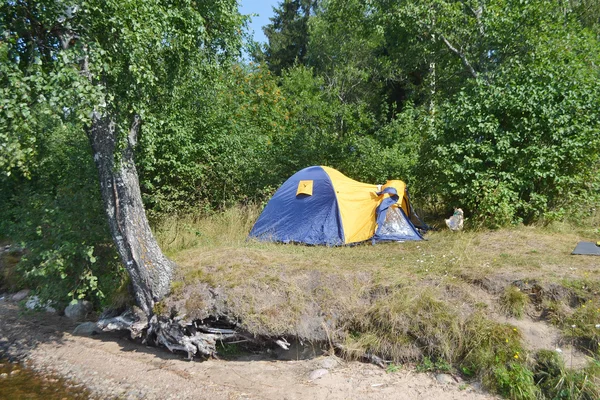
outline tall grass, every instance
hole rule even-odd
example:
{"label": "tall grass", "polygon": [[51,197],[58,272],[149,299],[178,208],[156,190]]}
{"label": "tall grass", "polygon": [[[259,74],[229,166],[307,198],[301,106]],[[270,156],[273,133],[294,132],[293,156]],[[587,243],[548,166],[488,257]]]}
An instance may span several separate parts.
{"label": "tall grass", "polygon": [[242,246],[246,239],[247,235],[260,213],[259,206],[239,206],[227,209],[223,212],[206,215],[195,215],[173,216],[159,222],[155,229],[156,236],[161,248],[166,254],[173,255],[184,250],[201,246],[210,248],[217,247]]}

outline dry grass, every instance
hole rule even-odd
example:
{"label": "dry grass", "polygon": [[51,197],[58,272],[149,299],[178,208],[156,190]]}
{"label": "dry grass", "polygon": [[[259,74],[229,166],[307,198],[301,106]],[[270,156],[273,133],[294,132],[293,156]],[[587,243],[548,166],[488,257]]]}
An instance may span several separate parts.
{"label": "dry grass", "polygon": [[505,289],[516,281],[561,284],[573,282],[573,288],[586,281],[598,281],[600,259],[592,256],[571,256],[570,252],[579,240],[600,240],[600,235],[591,228],[578,230],[566,225],[555,225],[548,227],[517,227],[510,229],[454,233],[447,231],[430,233],[424,242],[368,244],[351,247],[327,247],[265,243],[245,239],[258,213],[257,208],[235,208],[204,219],[169,221],[158,228],[157,233],[161,246],[179,264],[177,286],[201,282],[221,287],[243,298],[245,312],[266,312],[280,318],[280,314],[301,316],[304,309],[318,308],[322,315],[347,311],[354,313],[357,307],[367,307],[376,299],[409,287],[433,290],[444,300],[459,300],[461,309],[473,310],[491,302],[473,295],[472,285],[483,286],[499,305],[506,296]]}
{"label": "dry grass", "polygon": [[180,312],[190,315],[208,314],[214,305],[206,300],[189,302],[190,294],[207,285],[213,286],[226,301],[226,311],[240,320],[244,328],[253,334],[267,336],[294,336],[309,340],[335,341],[343,344],[347,357],[358,357],[366,352],[374,353],[394,362],[417,361],[424,357],[451,362],[465,374],[474,373],[499,392],[514,379],[524,381],[521,393],[534,393],[537,389],[528,386],[531,380],[530,360],[514,327],[497,322],[494,316],[505,314],[522,316],[526,306],[561,327],[577,319],[583,344],[598,339],[594,329],[600,314],[578,310],[583,302],[591,304],[599,311],[600,291],[600,257],[570,255],[577,242],[583,240],[600,241],[600,233],[594,226],[575,227],[565,224],[534,227],[522,226],[494,231],[433,232],[422,242],[368,244],[351,247],[320,247],[257,242],[245,239],[259,213],[256,208],[235,208],[224,213],[201,219],[170,221],[159,227],[157,235],[162,246],[179,265],[175,287],[186,305]]}

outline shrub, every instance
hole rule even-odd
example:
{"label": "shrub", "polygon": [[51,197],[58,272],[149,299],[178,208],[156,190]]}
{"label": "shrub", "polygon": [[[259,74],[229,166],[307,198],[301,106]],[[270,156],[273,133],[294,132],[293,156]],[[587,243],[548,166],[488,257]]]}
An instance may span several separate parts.
{"label": "shrub", "polygon": [[587,367],[581,370],[575,370],[567,369],[560,355],[553,351],[545,350],[539,350],[535,357],[534,372],[534,379],[536,383],[545,397],[551,399],[569,399],[590,400],[600,398],[600,390],[598,385],[600,382],[600,363],[596,360],[592,360]]}
{"label": "shrub", "polygon": [[597,172],[600,159],[600,119],[597,114],[600,107],[600,88],[597,84],[597,69],[593,66],[599,59],[597,48],[592,39],[584,35],[561,35],[554,33],[532,53],[504,60],[486,82],[480,81],[465,86],[456,96],[445,100],[435,130],[426,138],[417,171],[418,181],[423,190],[439,194],[447,204],[458,204],[487,226],[494,227],[521,222],[528,223],[545,218],[553,220],[579,210],[581,204],[592,204],[600,180]]}
{"label": "shrub", "polygon": [[0,229],[15,243],[26,250],[16,267],[20,285],[33,289],[44,299],[51,299],[63,305],[74,299],[88,299],[99,305],[107,302],[113,290],[119,287],[125,276],[111,241],[98,189],[97,175],[86,137],[77,133],[77,127],[67,124],[56,127],[55,134],[42,138],[38,144],[37,169],[32,169],[30,180],[17,176],[0,176],[0,187],[12,189],[0,193]]}

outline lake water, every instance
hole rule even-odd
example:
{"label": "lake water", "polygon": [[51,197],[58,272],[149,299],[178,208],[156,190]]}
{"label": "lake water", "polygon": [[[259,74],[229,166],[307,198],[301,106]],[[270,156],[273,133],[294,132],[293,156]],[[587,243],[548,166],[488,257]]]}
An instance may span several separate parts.
{"label": "lake water", "polygon": [[59,400],[66,399],[90,399],[90,392],[82,387],[77,387],[62,379],[50,376],[41,375],[30,369],[25,367],[21,364],[13,363],[0,358],[0,400],[6,400],[37,399]]}

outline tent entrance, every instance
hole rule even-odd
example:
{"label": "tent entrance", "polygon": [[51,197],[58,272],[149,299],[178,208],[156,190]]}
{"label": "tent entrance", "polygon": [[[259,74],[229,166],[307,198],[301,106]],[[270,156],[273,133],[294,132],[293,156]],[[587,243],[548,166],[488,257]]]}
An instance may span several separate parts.
{"label": "tent entrance", "polygon": [[407,217],[402,208],[393,206],[386,209],[385,221],[377,230],[374,240],[375,242],[380,241],[393,241],[416,240],[422,240],[422,237]]}

